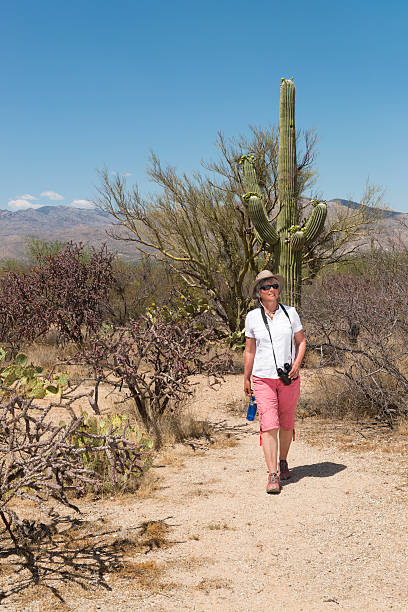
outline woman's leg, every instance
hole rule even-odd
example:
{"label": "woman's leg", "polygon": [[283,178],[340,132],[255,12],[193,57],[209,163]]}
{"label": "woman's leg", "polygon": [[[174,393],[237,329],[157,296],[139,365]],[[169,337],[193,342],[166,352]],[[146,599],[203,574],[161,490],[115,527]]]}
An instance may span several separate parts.
{"label": "woman's leg", "polygon": [[[279,404],[279,419],[280,423],[279,440],[280,444],[279,453],[280,461],[286,462],[293,435],[296,407],[300,391],[300,378],[292,382],[291,386],[285,386],[280,380],[277,389]],[[289,478],[290,474],[287,464],[280,464],[281,473],[284,474],[283,479]]]}
{"label": "woman's leg", "polygon": [[292,439],[293,433],[293,429],[285,429],[282,427],[280,427],[279,434],[279,456],[280,460],[286,460],[288,454]]}
{"label": "woman's leg", "polygon": [[278,448],[278,429],[273,429],[262,432],[262,445],[265,459],[269,473],[275,473],[277,470]]}
{"label": "woman's leg", "polygon": [[[265,459],[269,473],[273,474],[277,472],[278,456],[278,433],[279,429],[278,406],[278,401],[276,387],[278,380],[273,379],[261,378],[253,376],[253,384],[254,392],[257,403],[260,423],[261,439]],[[279,492],[279,481],[276,487],[274,483],[273,490],[266,490],[269,492]]]}

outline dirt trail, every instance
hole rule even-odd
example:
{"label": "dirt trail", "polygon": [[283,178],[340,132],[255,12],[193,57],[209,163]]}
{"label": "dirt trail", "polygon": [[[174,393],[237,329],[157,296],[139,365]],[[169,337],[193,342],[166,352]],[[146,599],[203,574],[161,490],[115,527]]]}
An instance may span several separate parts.
{"label": "dirt trail", "polygon": [[[67,594],[67,609],[115,611],[251,611],[258,612],[277,610],[311,611],[330,610],[405,610],[408,597],[406,546],[406,510],[399,489],[400,475],[388,458],[368,453],[361,454],[340,452],[327,447],[322,450],[307,444],[302,435],[302,424],[297,424],[297,438],[289,453],[293,478],[285,484],[280,495],[265,495],[266,473],[256,424],[246,424],[243,418],[219,409],[228,402],[241,397],[242,379],[237,376],[229,378],[218,394],[205,388],[193,410],[236,431],[238,445],[203,449],[200,444],[180,448],[180,465],[152,468],[160,486],[151,499],[144,500],[133,496],[87,504],[84,517],[93,520],[102,516],[125,531],[140,524],[143,520],[164,519],[172,528],[168,536],[174,543],[171,547],[135,555],[139,560],[163,563],[164,571],[160,579],[169,586],[156,593],[148,590],[140,592],[128,577],[107,579],[113,591],[101,590],[85,595],[78,590]],[[32,612],[44,610],[43,603],[33,601],[28,609]],[[4,610],[24,609],[5,603]]]}

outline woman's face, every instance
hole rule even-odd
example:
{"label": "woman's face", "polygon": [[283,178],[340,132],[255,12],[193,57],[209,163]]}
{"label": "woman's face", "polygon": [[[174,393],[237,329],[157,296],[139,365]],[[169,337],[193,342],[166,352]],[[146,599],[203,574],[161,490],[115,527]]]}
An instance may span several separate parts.
{"label": "woman's face", "polygon": [[[279,285],[276,279],[272,278],[262,281],[259,290],[259,296],[261,300],[277,300],[279,296]],[[276,288],[271,285],[273,285],[278,286]]]}

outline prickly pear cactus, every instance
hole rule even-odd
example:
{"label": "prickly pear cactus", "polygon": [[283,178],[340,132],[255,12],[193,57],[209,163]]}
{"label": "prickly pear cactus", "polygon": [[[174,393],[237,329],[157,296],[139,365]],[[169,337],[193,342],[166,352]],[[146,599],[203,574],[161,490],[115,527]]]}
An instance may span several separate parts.
{"label": "prickly pear cactus", "polygon": [[243,155],[240,160],[247,192],[243,197],[248,209],[248,214],[260,239],[265,242],[266,250],[274,253],[276,271],[287,279],[283,297],[283,302],[290,305],[299,306],[301,297],[302,259],[305,246],[310,245],[316,238],[323,227],[327,212],[326,202],[312,201],[313,210],[309,219],[299,226],[297,176],[295,117],[295,87],[292,79],[282,79],[280,90],[280,136],[278,162],[278,213],[275,226],[269,221],[262,198],[262,192],[258,184],[254,165],[255,159],[252,155]]}

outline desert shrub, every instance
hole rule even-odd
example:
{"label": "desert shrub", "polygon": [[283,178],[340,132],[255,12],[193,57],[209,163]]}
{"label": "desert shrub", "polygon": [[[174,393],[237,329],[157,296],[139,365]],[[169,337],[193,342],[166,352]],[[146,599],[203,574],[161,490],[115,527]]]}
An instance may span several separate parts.
{"label": "desert shrub", "polygon": [[34,237],[30,237],[26,238],[25,251],[26,258],[31,265],[37,265],[41,261],[46,259],[47,257],[56,255],[65,249],[66,243],[58,240],[52,241],[46,241],[42,239]]}
{"label": "desert shrub", "polygon": [[135,319],[144,314],[152,302],[159,304],[167,303],[172,295],[177,294],[176,280],[170,269],[161,262],[157,262],[146,254],[142,254],[139,261],[131,263],[124,262],[118,259],[114,260],[113,271],[115,282],[110,294],[109,303],[114,320],[121,325],[131,319]]}
{"label": "desert shrub", "polygon": [[10,272],[21,273],[28,272],[29,268],[27,264],[23,262],[18,259],[7,258],[0,261],[0,277]]}
{"label": "desert shrub", "polygon": [[29,342],[44,334],[52,327],[57,330],[59,342],[71,341],[81,345],[86,336],[98,328],[106,315],[106,310],[109,293],[114,282],[112,271],[112,263],[113,255],[106,252],[104,248],[85,253],[83,246],[69,243],[63,249],[49,255],[40,254],[37,264],[27,273],[9,272],[0,278],[0,341],[7,342],[15,351],[22,341]]}
{"label": "desert shrub", "polygon": [[[153,456],[151,452],[153,445],[153,440],[140,432],[129,420],[128,415],[116,414],[102,417],[90,415],[83,411],[81,424],[72,438],[74,446],[79,449],[83,449],[81,456],[84,466],[101,476],[103,489],[107,490],[128,489],[133,486],[137,486],[139,477],[145,473],[152,466]],[[110,449],[100,450],[101,440],[112,435],[119,437],[128,443],[137,445],[138,452],[134,452],[130,445],[126,450],[126,443],[124,447],[126,451],[116,456]]]}
{"label": "desert shrub", "polygon": [[[167,411],[178,410],[186,398],[192,395],[193,389],[190,378],[193,374],[206,373],[214,383],[220,375],[230,369],[230,356],[224,347],[219,347],[213,329],[203,329],[198,318],[175,321],[168,314],[168,309],[163,308],[120,327],[107,327],[91,339],[89,348],[82,351],[76,360],[93,368],[97,388],[102,380],[114,386],[127,389],[134,402],[136,413],[147,431],[154,433],[157,445],[161,444],[160,424]],[[97,402],[97,391],[94,398]]]}
{"label": "desert shrub", "polygon": [[146,254],[142,254],[140,260],[134,263],[128,263],[118,260],[114,262],[113,271],[115,283],[110,295],[109,302],[114,321],[121,325],[132,319],[136,319],[148,312],[152,316],[165,305],[170,318],[175,319],[195,318],[206,313],[207,317],[206,325],[219,326],[220,321],[211,307],[208,300],[199,289],[189,286],[176,275],[169,266],[162,262],[154,260]]}
{"label": "desert shrub", "polygon": [[2,367],[0,367],[0,380],[1,390],[0,395],[6,396],[6,390],[11,393],[15,393],[31,398],[41,399],[49,396],[53,396],[62,392],[62,389],[68,384],[68,377],[64,374],[45,374],[43,368],[32,363],[28,364],[27,356],[22,353],[18,354],[11,362],[4,364],[7,352],[3,347],[0,347],[0,363],[2,363]]}
{"label": "desert shrub", "polygon": [[335,390],[326,397],[343,412],[347,411],[356,415],[369,414],[392,425],[395,420],[408,414],[408,352],[407,348],[408,330],[408,269],[407,260],[387,254],[378,254],[366,263],[366,269],[359,274],[341,274],[325,277],[307,292],[303,304],[303,314],[311,346],[322,355],[323,365],[333,366],[330,384],[325,376],[322,380],[333,390],[333,375],[336,379]]}
{"label": "desert shrub", "polygon": [[[27,372],[23,371],[10,385],[0,384],[0,518],[15,547],[14,553],[25,558],[24,566],[37,576],[36,561],[32,548],[55,531],[59,522],[64,520],[50,502],[55,501],[64,506],[79,511],[73,499],[84,494],[90,489],[99,490],[106,484],[107,473],[97,469],[99,465],[109,465],[108,475],[113,488],[126,485],[132,478],[137,478],[149,468],[151,463],[151,444],[124,419],[98,422],[85,415],[77,416],[74,409],[76,401],[82,398],[61,382],[58,389],[49,389],[49,381],[53,376],[36,372],[37,382],[42,379],[43,386],[59,400],[41,405],[35,402]],[[48,525],[35,521],[22,520],[18,515],[15,504],[11,506],[16,499],[28,500],[37,504],[49,519]],[[56,424],[52,414],[55,407],[65,412],[65,421]],[[2,369],[2,383],[8,382],[10,373]],[[17,361],[13,376],[15,378],[18,367],[23,367]],[[40,387],[38,396],[44,397]]]}

